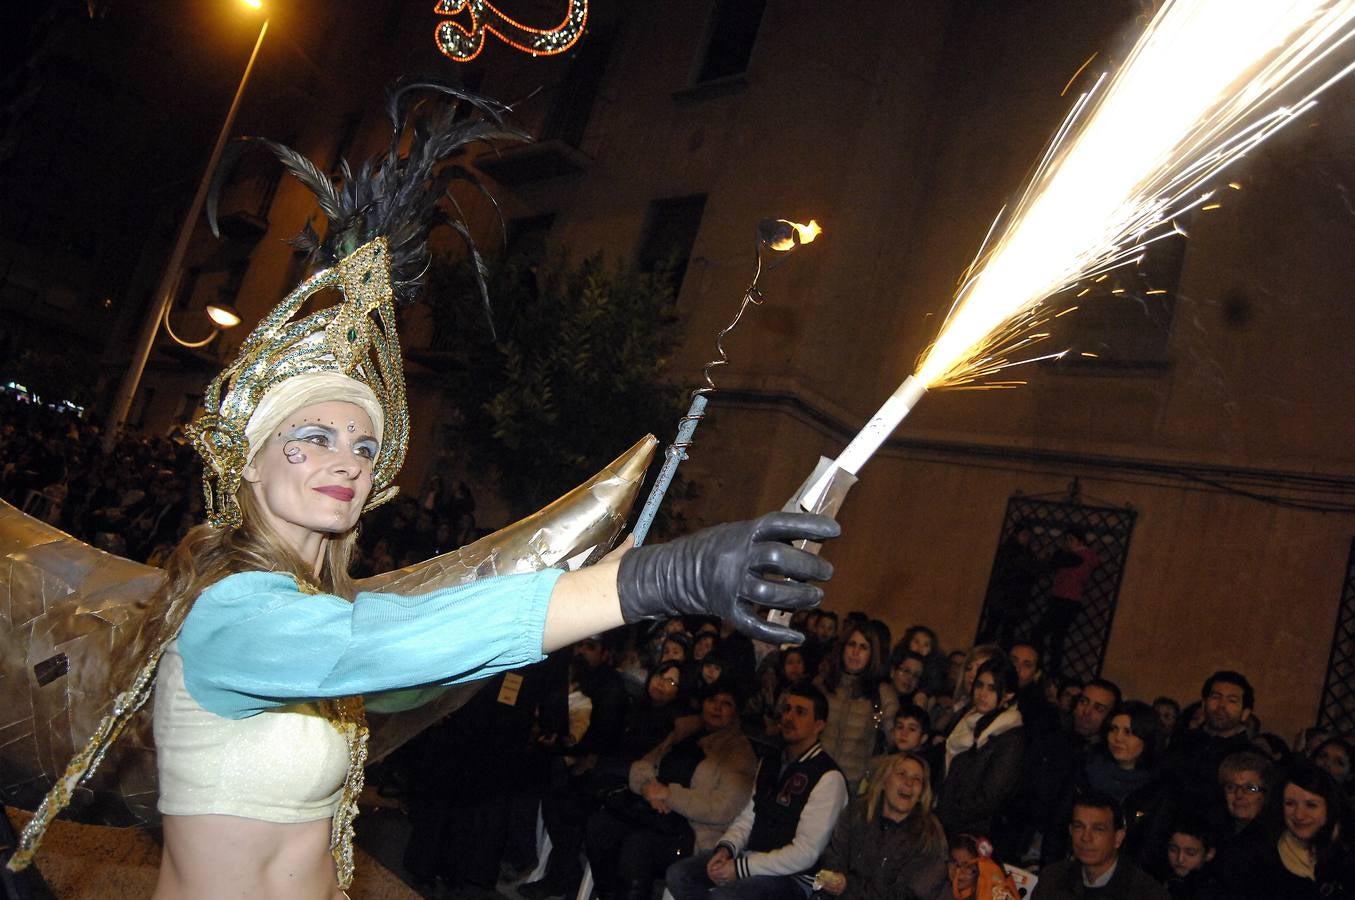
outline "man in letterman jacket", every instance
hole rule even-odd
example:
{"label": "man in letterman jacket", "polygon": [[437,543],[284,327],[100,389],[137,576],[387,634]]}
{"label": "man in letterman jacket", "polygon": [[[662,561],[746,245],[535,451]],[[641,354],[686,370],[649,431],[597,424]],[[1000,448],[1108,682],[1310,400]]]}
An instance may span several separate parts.
{"label": "man in letterman jacket", "polygon": [[764,760],[757,774],[753,795],[738,817],[730,825],[713,851],[700,853],[671,865],[667,871],[667,888],[676,900],[803,900],[810,893],[817,862],[829,841],[838,818],[849,799],[844,775],[818,742],[828,717],[828,700],[815,686],[789,686],[783,696],[780,728],[785,745],[778,767],[772,758]]}

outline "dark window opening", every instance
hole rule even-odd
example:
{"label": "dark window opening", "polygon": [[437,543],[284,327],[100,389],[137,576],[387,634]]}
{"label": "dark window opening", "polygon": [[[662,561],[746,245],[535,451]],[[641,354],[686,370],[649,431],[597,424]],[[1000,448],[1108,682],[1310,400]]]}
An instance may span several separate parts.
{"label": "dark window opening", "polygon": [[516,218],[509,221],[506,227],[505,259],[527,261],[534,263],[545,260],[549,233],[556,216],[551,213],[536,216]]}
{"label": "dark window opening", "polygon": [[666,267],[671,275],[675,296],[679,293],[704,210],[706,194],[651,201],[647,223],[637,259],[638,267],[645,272],[652,272]]}
{"label": "dark window opening", "polygon": [[766,5],[765,0],[716,0],[713,6],[705,51],[696,78],[697,84],[740,74],[746,72]]}
{"label": "dark window opening", "polygon": [[1064,301],[1064,308],[1075,305],[1077,309],[1054,320],[1051,350],[1068,349],[1068,353],[1055,365],[1062,370],[1158,370],[1168,366],[1171,330],[1186,251],[1186,236],[1174,234],[1148,244],[1139,262],[1129,263],[1091,281],[1074,287]]}
{"label": "dark window opening", "polygon": [[607,30],[589,31],[587,40],[580,42],[563,80],[555,89],[553,98],[539,136],[542,141],[559,140],[575,148],[580,147],[613,47],[613,33]]}

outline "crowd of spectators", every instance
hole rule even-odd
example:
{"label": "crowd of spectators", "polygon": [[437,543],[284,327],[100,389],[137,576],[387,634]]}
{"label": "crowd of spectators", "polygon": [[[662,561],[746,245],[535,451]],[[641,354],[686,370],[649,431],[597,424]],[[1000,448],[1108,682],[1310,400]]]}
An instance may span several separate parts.
{"label": "crowd of spectators", "polygon": [[[1185,707],[1172,698],[1129,699],[1106,677],[1077,684],[1045,675],[1046,655],[1061,655],[1068,636],[1059,619],[1048,620],[1025,642],[999,617],[987,643],[945,651],[934,630],[917,624],[894,641],[887,625],[862,614],[817,610],[798,614],[794,624],[809,637],[802,647],[758,645],[716,620],[677,619],[590,638],[540,664],[493,678],[470,702],[372,772],[372,781],[404,804],[412,826],[405,867],[431,891],[494,887],[508,874],[526,900],[574,896],[587,870],[600,900],[650,900],[664,884],[677,900],[799,900],[811,893],[857,900],[1018,896],[1035,877],[1035,898],[1293,898],[1355,896],[1352,747],[1349,737],[1304,731],[1292,745],[1261,728],[1252,684],[1238,671],[1213,672]],[[72,415],[0,391],[0,497],[98,547],[153,564],[202,516],[196,455],[182,436],[121,439],[105,454],[99,430]],[[434,478],[423,491],[379,508],[365,521],[356,575],[387,572],[479,538],[472,492]],[[1095,565],[1070,538],[1066,571]],[[1008,566],[1017,594],[1037,562]],[[1005,557],[1024,560],[1025,546],[1015,538]]]}
{"label": "crowd of spectators", "polygon": [[[521,750],[487,776],[502,807],[493,828],[468,829],[459,794],[430,795],[422,786],[433,773],[397,765],[383,777],[416,785],[422,817],[405,864],[429,885],[492,888],[504,877],[523,879],[515,890],[528,900],[575,896],[587,864],[595,895],[605,900],[650,900],[664,884],[675,898],[800,898],[812,893],[866,900],[1022,896],[1033,881],[1035,898],[1283,898],[1355,896],[1355,849],[1351,845],[1352,746],[1344,737],[1305,731],[1293,746],[1261,729],[1252,686],[1238,671],[1213,672],[1185,708],[1172,698],[1127,699],[1109,678],[1071,684],[1043,675],[1045,648],[1023,641],[944,652],[933,630],[917,625],[894,644],[886,624],[862,615],[811,610],[794,621],[809,638],[802,647],[771,647],[752,642],[714,620],[675,620],[597,637],[515,676],[512,703],[529,703]],[[435,733],[423,737],[421,756],[442,767],[463,762],[427,749],[439,740]],[[538,860],[534,827],[538,808],[551,849]],[[464,873],[465,857],[494,861],[477,881]],[[459,711],[448,720],[452,731],[465,730]]]}

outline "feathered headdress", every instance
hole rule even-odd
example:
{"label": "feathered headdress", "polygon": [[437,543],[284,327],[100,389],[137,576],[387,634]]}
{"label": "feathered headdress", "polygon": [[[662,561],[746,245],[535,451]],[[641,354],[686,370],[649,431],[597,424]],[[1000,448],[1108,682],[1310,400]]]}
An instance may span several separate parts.
{"label": "feathered headdress", "polygon": [[[316,196],[329,224],[323,241],[309,224],[292,243],[309,252],[320,267],[268,314],[242,344],[238,357],[210,383],[204,401],[207,412],[190,429],[195,446],[205,460],[204,483],[209,520],[216,525],[239,525],[242,516],[235,497],[249,452],[245,428],[267,392],[297,376],[335,372],[369,387],[382,411],[383,429],[368,508],[395,496],[393,481],[403,461],[408,441],[408,418],[394,303],[415,298],[428,265],[427,235],[434,224],[447,223],[462,236],[470,250],[483,303],[489,309],[483,262],[463,221],[437,208],[454,178],[479,183],[463,167],[438,165],[470,142],[529,136],[504,124],[505,105],[438,82],[421,79],[396,86],[387,105],[392,128],[389,151],[362,164],[355,174],[345,160],[340,166],[342,182],[338,188],[311,160],[280,144],[260,138],[242,139],[218,169],[207,201],[207,216],[216,234],[217,195],[243,149],[262,143]],[[151,653],[128,690],[117,695],[112,708],[45,797],[7,865],[13,872],[28,866],[49,823],[67,805],[77,784],[91,775],[129,720],[148,701],[165,642]],[[361,789],[367,732],[358,703],[355,712],[338,700],[330,718],[349,740],[350,766],[331,831],[340,888],[347,888],[352,876],[352,821]],[[415,125],[406,153],[399,153],[405,132],[408,94],[426,90],[454,100]],[[340,302],[298,318],[312,294],[333,287],[343,295]],[[457,100],[472,106],[479,114],[461,117]]]}
{"label": "feathered headdress", "polygon": [[[393,482],[403,463],[408,441],[408,416],[394,304],[413,301],[429,265],[428,234],[436,224],[448,224],[467,244],[486,315],[490,311],[484,264],[449,190],[452,180],[464,180],[484,192],[475,176],[460,166],[439,164],[472,142],[530,138],[503,122],[508,106],[439,82],[419,79],[396,86],[386,106],[392,130],[388,151],[363,162],[355,171],[344,159],[338,187],[310,160],[282,144],[262,138],[241,138],[216,173],[205,211],[215,234],[219,189],[241,153],[253,146],[267,147],[316,197],[329,225],[323,240],[309,222],[292,243],[309,254],[319,268],[266,316],[243,343],[237,358],[210,383],[203,402],[207,412],[191,428],[194,444],[204,460],[204,490],[210,522],[217,525],[238,525],[242,519],[236,496],[251,451],[245,429],[265,393],[288,379],[305,373],[337,372],[370,387],[383,411],[385,427],[375,467],[369,509],[395,496]],[[409,95],[421,91],[432,91],[445,101],[409,127]],[[312,294],[333,286],[343,294],[343,301],[298,318]],[[447,197],[455,214],[448,214],[438,204]],[[407,131],[412,131],[405,153],[400,152]]]}

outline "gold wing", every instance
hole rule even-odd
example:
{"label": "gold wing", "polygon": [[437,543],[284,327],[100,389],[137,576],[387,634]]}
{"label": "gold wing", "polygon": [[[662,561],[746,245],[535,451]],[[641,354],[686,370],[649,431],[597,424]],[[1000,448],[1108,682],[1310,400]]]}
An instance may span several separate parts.
{"label": "gold wing", "polygon": [[[102,552],[0,501],[0,800],[32,810],[78,748],[82,747],[104,714],[114,692],[108,681],[113,648],[132,633],[148,598],[163,581],[163,571]],[[419,564],[360,581],[361,590],[416,593],[496,575],[563,565],[574,569],[606,553],[620,533],[657,443],[648,435],[592,478],[536,513],[460,549]],[[156,774],[148,714],[134,719],[105,761],[72,800],[69,816],[110,825],[155,822]],[[404,713],[372,717],[371,760],[378,759],[460,705],[478,688],[472,684],[450,689],[437,701]]]}

